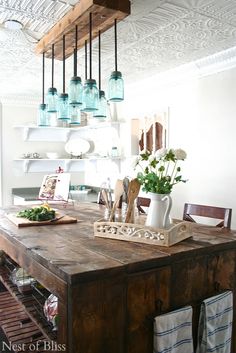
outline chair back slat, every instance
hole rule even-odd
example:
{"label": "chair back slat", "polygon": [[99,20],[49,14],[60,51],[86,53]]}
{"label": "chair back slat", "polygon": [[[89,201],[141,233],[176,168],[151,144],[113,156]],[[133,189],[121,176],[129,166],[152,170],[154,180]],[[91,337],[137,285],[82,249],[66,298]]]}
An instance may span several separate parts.
{"label": "chair back slat", "polygon": [[230,229],[231,225],[232,211],[232,209],[212,206],[201,205],[186,203],[185,202],[183,216],[183,220],[191,221],[192,222],[196,222],[193,218],[192,216],[197,216],[210,218],[217,219],[221,220],[221,222],[215,226],[219,227],[226,228]]}
{"label": "chair back slat", "polygon": [[145,214],[145,212],[143,208],[141,207],[149,207],[151,199],[150,201],[150,198],[141,197],[137,197],[137,207],[139,212]]}

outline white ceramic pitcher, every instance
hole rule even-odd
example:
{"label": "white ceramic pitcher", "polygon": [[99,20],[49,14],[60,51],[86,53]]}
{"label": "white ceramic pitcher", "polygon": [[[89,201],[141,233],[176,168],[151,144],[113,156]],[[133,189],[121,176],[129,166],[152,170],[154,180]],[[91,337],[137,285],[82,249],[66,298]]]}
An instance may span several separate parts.
{"label": "white ceramic pitcher", "polygon": [[157,228],[167,228],[169,227],[171,223],[170,212],[172,204],[172,200],[169,194],[161,194],[153,193],[149,192],[147,195],[151,200],[145,225]]}

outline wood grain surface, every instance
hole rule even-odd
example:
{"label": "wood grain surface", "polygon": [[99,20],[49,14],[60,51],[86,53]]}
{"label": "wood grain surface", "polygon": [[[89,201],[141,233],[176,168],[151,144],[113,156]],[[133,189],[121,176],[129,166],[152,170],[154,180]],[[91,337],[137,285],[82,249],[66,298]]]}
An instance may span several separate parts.
{"label": "wood grain surface", "polygon": [[75,26],[78,25],[78,49],[84,46],[85,40],[89,40],[89,13],[92,13],[93,17],[93,28],[92,35],[93,39],[97,37],[99,29],[103,33],[114,25],[115,18],[119,21],[123,19],[130,14],[130,0],[80,0],[61,20],[57,22],[47,34],[43,36],[43,37],[36,46],[36,53],[39,54],[45,53],[48,58],[52,56],[51,50],[52,44],[55,44],[55,58],[61,60],[63,59],[62,50],[62,39],[63,35],[66,35],[66,57],[72,56],[75,45]]}
{"label": "wood grain surface", "polygon": [[1,243],[4,238],[10,240],[17,248],[18,253],[25,252],[38,262],[63,279],[72,283],[80,278],[95,278],[109,272],[115,273],[125,266],[125,272],[130,273],[151,268],[158,262],[159,266],[187,257],[193,257],[199,254],[205,254],[218,249],[230,249],[236,242],[235,233],[232,231],[227,231],[213,227],[193,225],[193,236],[182,242],[169,248],[158,246],[96,238],[94,236],[93,226],[94,222],[102,217],[104,212],[104,206],[89,203],[63,208],[62,206],[63,214],[77,218],[81,221],[76,224],[62,224],[58,227],[47,226],[41,227],[17,227],[5,216],[10,213],[16,213],[20,209],[16,207],[2,211],[0,217],[0,248],[2,248]]}

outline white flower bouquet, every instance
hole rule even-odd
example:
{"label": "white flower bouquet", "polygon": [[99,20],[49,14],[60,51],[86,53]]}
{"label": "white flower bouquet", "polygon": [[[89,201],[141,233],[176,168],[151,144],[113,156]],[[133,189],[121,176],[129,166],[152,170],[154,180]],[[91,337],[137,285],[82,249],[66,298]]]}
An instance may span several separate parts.
{"label": "white flower bouquet", "polygon": [[155,155],[148,151],[141,152],[135,163],[135,169],[138,170],[137,176],[138,180],[142,186],[143,191],[161,194],[168,194],[171,192],[174,185],[180,182],[186,182],[186,180],[182,179],[181,171],[181,167],[179,165],[180,161],[184,161],[186,159],[187,155],[185,151],[181,149],[169,149],[164,148],[157,150]]}

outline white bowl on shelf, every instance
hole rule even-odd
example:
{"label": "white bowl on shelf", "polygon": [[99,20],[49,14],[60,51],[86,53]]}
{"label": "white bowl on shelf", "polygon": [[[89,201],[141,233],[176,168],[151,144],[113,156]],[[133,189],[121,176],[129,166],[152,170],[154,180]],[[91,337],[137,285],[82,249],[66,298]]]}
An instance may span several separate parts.
{"label": "white bowl on shelf", "polygon": [[59,158],[59,154],[56,152],[47,152],[46,155],[48,159],[58,159]]}

